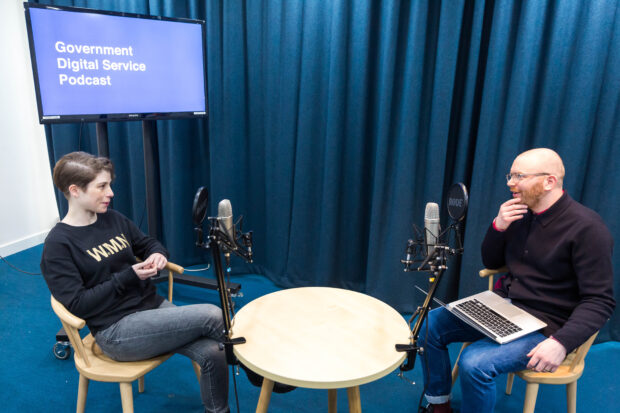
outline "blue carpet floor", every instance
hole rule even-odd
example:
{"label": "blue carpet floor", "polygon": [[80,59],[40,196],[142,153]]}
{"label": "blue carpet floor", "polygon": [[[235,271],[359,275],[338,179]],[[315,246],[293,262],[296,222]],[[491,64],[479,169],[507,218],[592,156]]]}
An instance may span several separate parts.
{"label": "blue carpet floor", "polygon": [[[75,412],[78,382],[78,375],[72,360],[57,360],[52,351],[60,324],[50,307],[48,291],[42,276],[22,274],[0,261],[0,367],[0,393],[4,395],[0,412]],[[177,355],[146,376],[146,391],[140,395],[134,383],[134,407],[136,412],[202,412],[198,385],[190,363],[186,358]],[[620,410],[613,394],[620,391],[620,342],[607,342],[593,346],[586,360],[586,370],[578,385],[578,412],[611,412]],[[417,383],[413,385],[402,380],[394,372],[377,381],[360,387],[363,412],[416,412],[418,400],[423,388],[419,361],[414,370],[407,373],[408,378]],[[272,394],[269,412],[327,412],[327,392],[322,390],[298,389],[288,394]],[[121,412],[118,384],[91,382],[86,407],[86,412]],[[238,308],[260,296],[279,289],[260,274],[232,277],[231,281],[241,283],[244,297],[235,299]],[[516,377],[512,396],[504,395],[506,377],[502,376],[497,381],[497,412],[519,412],[522,408],[525,384]],[[542,385],[538,394],[537,412],[566,412],[565,387],[561,386]],[[179,305],[202,302],[219,303],[216,292],[178,284],[175,288],[175,302]],[[251,412],[255,410],[259,389],[251,385],[242,371],[236,378],[241,412]],[[41,245],[6,258],[13,264],[27,271],[39,272]],[[338,411],[348,412],[345,390],[338,392]],[[462,396],[458,384],[454,391],[453,405],[457,410]],[[232,375],[230,397],[231,411],[236,412]],[[450,350],[455,356],[460,346],[455,345]]]}

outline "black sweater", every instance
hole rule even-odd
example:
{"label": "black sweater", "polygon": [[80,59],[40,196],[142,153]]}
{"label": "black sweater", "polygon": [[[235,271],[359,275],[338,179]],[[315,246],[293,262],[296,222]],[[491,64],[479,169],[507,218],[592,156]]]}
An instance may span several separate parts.
{"label": "black sweater", "polygon": [[150,280],[140,280],[131,267],[137,262],[135,256],[145,259],[153,253],[159,252],[167,257],[167,251],[158,241],[143,234],[134,223],[116,211],[108,210],[105,214],[97,214],[97,221],[90,225],[80,227],[72,226],[59,222],[50,232],[45,240],[41,263],[41,269],[48,286],[53,296],[75,315],[86,320],[87,324],[93,335],[98,331],[108,327],[126,315],[139,311],[158,307],[164,299],[156,294],[155,288]]}
{"label": "black sweater", "polygon": [[511,299],[513,303],[546,322],[548,326],[542,331],[546,336],[553,335],[569,352],[581,344],[604,324],[614,310],[612,256],[613,240],[609,231],[598,214],[573,200],[566,193],[547,210],[537,216],[529,210],[525,217],[512,223],[503,233],[490,226],[482,244],[482,261],[487,268],[498,268],[506,265],[509,270],[508,276],[502,278],[496,287],[496,293]]}

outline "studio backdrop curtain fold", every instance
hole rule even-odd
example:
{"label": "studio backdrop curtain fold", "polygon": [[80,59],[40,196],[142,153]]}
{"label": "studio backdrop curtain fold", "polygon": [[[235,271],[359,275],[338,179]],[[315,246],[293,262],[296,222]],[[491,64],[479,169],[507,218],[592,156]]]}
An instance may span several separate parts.
{"label": "studio backdrop curtain fold", "polygon": [[[212,192],[216,198],[230,198],[235,212],[244,212],[248,228],[265,228],[254,235],[258,260],[255,268],[283,286],[334,285],[368,292],[401,308],[412,309],[415,278],[425,279],[421,274],[404,274],[400,263],[407,238],[412,236],[412,222],[421,225],[426,201],[441,202],[444,187],[449,130],[459,45],[465,9],[470,24],[474,14],[473,5],[460,2],[379,2],[319,1],[291,2],[257,1],[253,2],[211,2],[208,7],[210,130]],[[451,169],[452,179],[463,179],[464,172]]]}
{"label": "studio backdrop curtain fold", "polygon": [[[510,197],[504,179],[516,154],[542,145],[557,150],[566,163],[565,189],[574,198],[600,213],[617,240],[620,226],[616,213],[620,189],[620,171],[615,160],[620,156],[620,13],[616,0],[579,2],[496,0],[395,1],[363,0],[236,0],[115,2],[90,0],[60,4],[206,20],[209,115],[207,120],[157,121],[163,237],[175,261],[186,266],[205,261],[207,255],[195,249],[190,212],[196,187],[206,185],[210,193],[210,215],[216,215],[219,200],[230,198],[235,218],[244,215],[243,230],[254,230],[254,264],[233,261],[233,271],[262,273],[281,286],[326,285],[362,291],[386,301],[401,311],[412,312],[425,298],[414,286],[427,289],[427,274],[404,272],[400,262],[414,223],[422,227],[426,202],[440,203],[442,224],[448,224],[444,195],[451,184],[462,181],[470,189],[470,203],[465,224],[465,253],[450,259],[438,295],[443,301],[487,288],[476,272],[481,268],[479,245],[500,204]],[[142,140],[139,122],[110,124],[110,153],[118,169],[115,206],[145,227]],[[47,128],[52,161],[77,147],[96,152],[94,126],[58,125]],[[620,325],[617,312],[600,335],[601,340],[620,338]],[[613,256],[615,270],[620,269],[617,248]]]}

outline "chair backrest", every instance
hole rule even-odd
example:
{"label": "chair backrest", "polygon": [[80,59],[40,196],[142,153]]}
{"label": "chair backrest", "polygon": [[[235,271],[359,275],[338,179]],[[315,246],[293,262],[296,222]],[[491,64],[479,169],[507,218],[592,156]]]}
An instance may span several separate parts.
{"label": "chair backrest", "polygon": [[174,263],[168,262],[165,267],[168,271],[168,301],[172,303],[173,301],[173,291],[174,273],[180,274],[184,274],[184,268]]}
{"label": "chair backrest", "polygon": [[479,276],[482,278],[488,278],[488,288],[491,292],[492,291],[494,286],[494,275],[496,274],[507,273],[509,268],[505,267],[500,267],[502,268],[494,269],[489,269],[485,268],[479,271]]}
{"label": "chair backrest", "polygon": [[[173,292],[174,272],[180,275],[184,273],[184,267],[168,261],[165,267],[168,271],[168,301],[172,303],[173,301]],[[140,262],[143,261],[138,257],[135,258]]]}
{"label": "chair backrest", "polygon": [[572,372],[578,366],[583,363],[585,357],[598,334],[598,331],[592,335],[589,339],[578,347],[572,354],[574,354],[574,358],[572,360],[568,371]]}
{"label": "chair backrest", "polygon": [[[68,337],[75,351],[75,357],[82,360],[86,367],[91,367],[91,360],[89,360],[88,353],[85,349],[85,346],[79,332],[86,324],[85,320],[78,317],[73,314],[61,303],[51,296],[51,305],[55,313],[59,318]],[[173,285],[173,273],[184,274],[184,268],[171,262],[167,262],[165,267],[168,271],[168,277],[169,285],[168,300],[172,303]],[[91,351],[96,354],[101,350],[96,347],[96,343],[93,339]]]}
{"label": "chair backrest", "polygon": [[65,308],[64,306],[51,295],[51,305],[54,312],[58,316],[69,339],[74,349],[75,357],[81,359],[87,367],[91,367],[91,363],[85,350],[83,342],[79,332],[86,324],[84,320],[74,315]]}

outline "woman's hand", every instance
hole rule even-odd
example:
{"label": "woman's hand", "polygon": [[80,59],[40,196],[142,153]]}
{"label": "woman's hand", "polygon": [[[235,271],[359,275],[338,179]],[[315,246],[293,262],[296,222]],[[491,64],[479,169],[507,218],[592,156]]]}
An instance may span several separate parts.
{"label": "woman's hand", "polygon": [[145,280],[157,274],[158,270],[156,268],[152,263],[147,263],[146,261],[140,262],[133,265],[132,268],[136,274],[141,280]]}
{"label": "woman's hand", "polygon": [[161,270],[165,267],[167,263],[167,259],[163,254],[159,253],[152,253],[144,262],[149,264],[153,266],[157,271]]}

